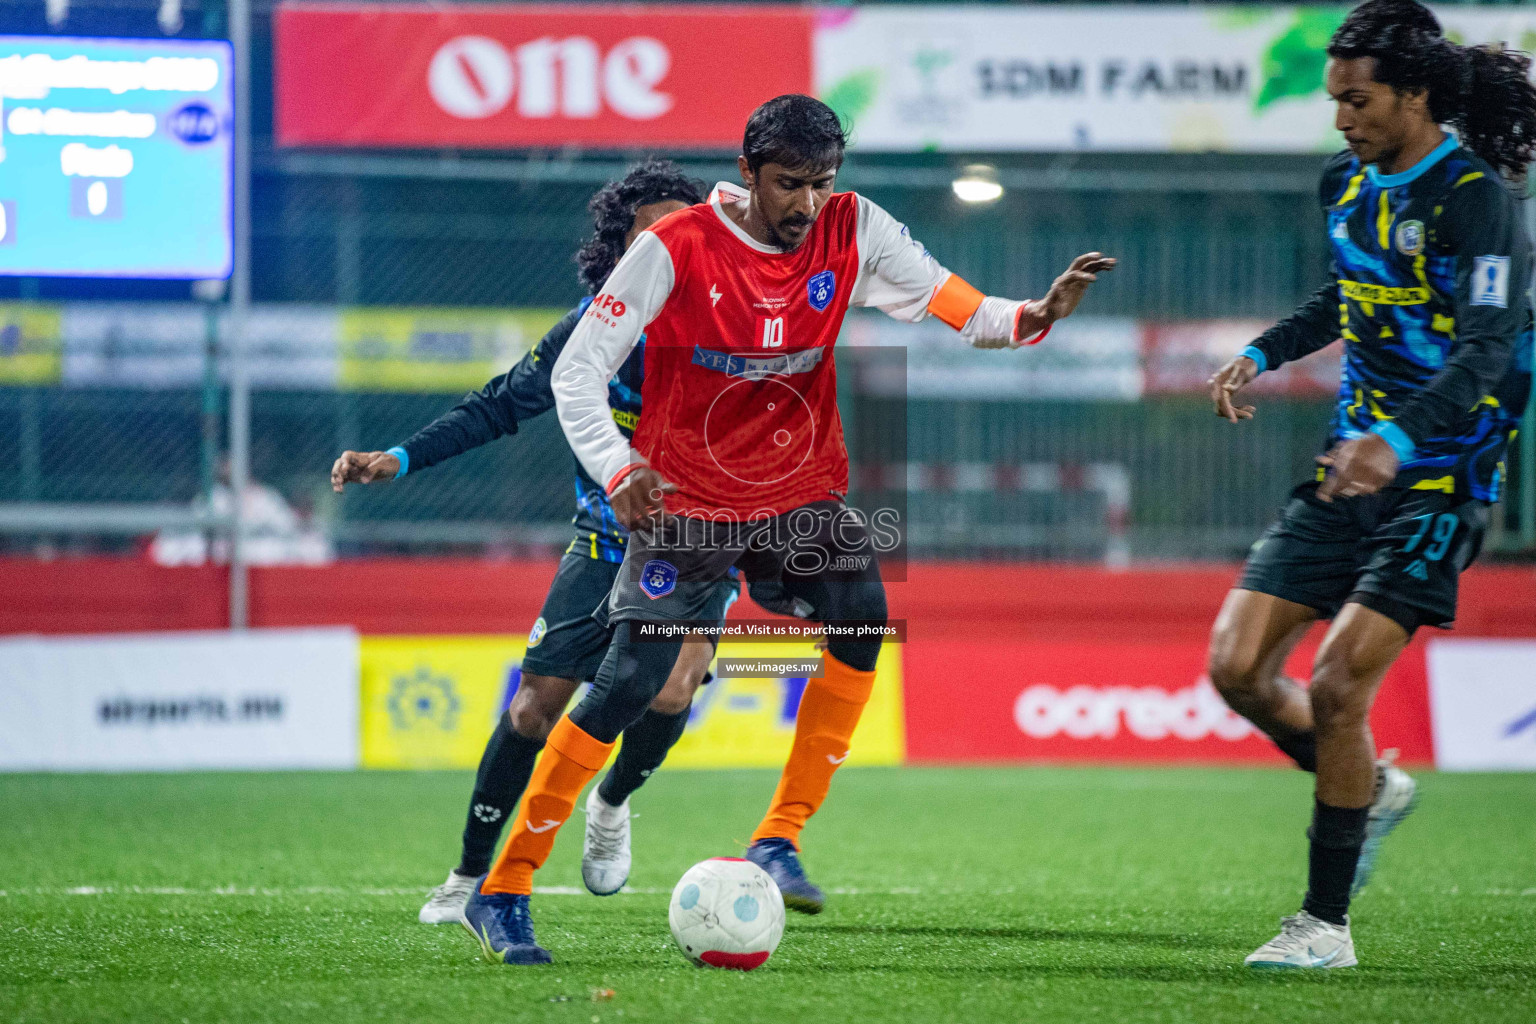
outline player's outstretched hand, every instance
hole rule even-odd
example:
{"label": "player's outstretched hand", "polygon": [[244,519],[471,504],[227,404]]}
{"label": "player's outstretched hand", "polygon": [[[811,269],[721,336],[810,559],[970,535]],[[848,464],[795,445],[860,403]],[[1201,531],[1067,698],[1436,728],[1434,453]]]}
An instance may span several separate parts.
{"label": "player's outstretched hand", "polygon": [[350,482],[366,484],[394,479],[400,468],[399,458],[383,451],[365,452],[349,451],[344,452],[334,463],[331,472],[331,484],[335,493],[342,493],[345,484]]}
{"label": "player's outstretched hand", "polygon": [[647,466],[642,466],[628,473],[609,497],[617,520],[628,530],[659,524],[664,514],[664,495],[677,492],[677,485],[667,480],[657,471]]}
{"label": "player's outstretched hand", "polygon": [[1251,405],[1238,406],[1233,403],[1234,396],[1257,376],[1259,371],[1255,360],[1245,356],[1238,356],[1222,367],[1208,379],[1208,383],[1215,413],[1233,423],[1253,418],[1255,407]]}
{"label": "player's outstretched hand", "polygon": [[1076,309],[1088,287],[1097,280],[1099,274],[1113,270],[1117,263],[1116,259],[1097,252],[1092,252],[1077,257],[1065,272],[1055,280],[1046,296],[1029,304],[1027,311],[1031,317],[1040,321],[1039,329],[1068,316]]}
{"label": "player's outstretched hand", "polygon": [[1317,462],[1328,468],[1328,473],[1316,492],[1320,500],[1331,501],[1335,493],[1343,498],[1374,494],[1392,482],[1398,473],[1399,461],[1397,454],[1385,440],[1377,434],[1368,433],[1360,437],[1337,444],[1325,455],[1317,456]]}

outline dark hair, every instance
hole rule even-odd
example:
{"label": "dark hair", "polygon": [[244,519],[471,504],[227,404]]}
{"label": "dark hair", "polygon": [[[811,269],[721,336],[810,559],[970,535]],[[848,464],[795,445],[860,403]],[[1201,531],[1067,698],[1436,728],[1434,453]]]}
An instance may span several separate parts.
{"label": "dark hair", "polygon": [[1352,10],[1329,42],[1328,56],[1344,60],[1368,57],[1376,59],[1375,80],[1399,90],[1427,89],[1429,115],[1439,124],[1452,126],[1462,144],[1511,179],[1523,176],[1536,148],[1536,89],[1527,78],[1532,59],[1523,53],[1484,46],[1462,47],[1445,38],[1435,14],[1414,0],[1369,0]]}
{"label": "dark hair", "polygon": [[836,114],[828,105],[812,97],[799,94],[785,94],[763,103],[750,115],[744,132],[743,153],[754,174],[765,163],[777,163],[791,169],[829,170],[841,166],[849,135]]}
{"label": "dark hair", "polygon": [[686,175],[682,168],[670,160],[650,159],[630,169],[623,179],[608,183],[593,196],[588,205],[594,224],[594,232],[576,254],[580,279],[591,294],[597,293],[624,253],[626,236],[634,224],[636,211],[639,207],[667,200],[676,200],[691,205],[702,202],[704,187],[702,182]]}

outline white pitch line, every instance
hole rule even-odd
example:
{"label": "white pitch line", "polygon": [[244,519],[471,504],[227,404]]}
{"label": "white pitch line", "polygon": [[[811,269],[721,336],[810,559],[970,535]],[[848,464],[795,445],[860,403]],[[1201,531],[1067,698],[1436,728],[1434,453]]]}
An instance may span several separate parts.
{"label": "white pitch line", "polygon": [[[30,896],[227,896],[268,897],[321,896],[422,897],[431,891],[425,887],[399,888],[353,888],[329,886],[307,886],[284,888],[224,886],[209,888],[194,888],[170,886],[89,886],[22,888],[0,891],[0,898]],[[877,890],[842,887],[827,890],[829,894],[844,896],[873,895],[921,895],[921,889],[903,887]],[[534,889],[534,894],[550,896],[584,896],[589,894],[584,888],[569,886],[541,886]],[[630,895],[669,895],[671,890],[659,888],[634,888],[626,886],[619,893]]]}
{"label": "white pitch line", "polygon": [[[423,897],[431,891],[425,887],[374,888],[370,887],[303,886],[286,888],[225,886],[206,888],[166,886],[106,886],[43,887],[0,890],[0,897],[120,896],[227,896],[268,897],[321,896],[346,897]],[[924,896],[924,890],[912,887],[877,888],[837,887],[826,890],[829,895],[846,896]],[[1522,889],[1494,888],[1466,894],[1496,897],[1536,897],[1536,887]],[[584,888],[571,886],[541,886],[534,889],[534,894],[548,896],[584,896],[589,894]],[[668,895],[671,890],[660,888],[633,888],[627,886],[620,890],[621,895]],[[978,895],[974,890],[931,890],[931,894]],[[1012,889],[990,892],[994,896],[1014,894]]]}

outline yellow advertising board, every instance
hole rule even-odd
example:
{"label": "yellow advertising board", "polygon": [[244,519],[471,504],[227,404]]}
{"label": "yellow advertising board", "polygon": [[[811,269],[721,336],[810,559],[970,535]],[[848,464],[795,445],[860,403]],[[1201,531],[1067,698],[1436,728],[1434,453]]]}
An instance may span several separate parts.
{"label": "yellow advertising board", "polygon": [[[781,767],[789,754],[794,732],[794,721],[805,680],[734,678],[715,680],[696,694],[688,728],[667,758],[667,767],[725,768],[730,767]],[[887,643],[883,649],[877,669],[875,685],[850,746],[850,765],[900,765],[905,752],[900,646]],[[732,658],[796,658],[817,656],[810,644],[800,645],[726,642],[720,645],[719,655]]]}
{"label": "yellow advertising board", "polygon": [[340,387],[351,390],[374,391],[450,392],[477,389],[491,378],[510,369],[567,311],[555,309],[502,310],[463,308],[355,307],[340,311]]}
{"label": "yellow advertising board", "polygon": [[57,383],[61,379],[62,363],[62,308],[57,306],[28,303],[0,303],[0,385],[37,385]]}
{"label": "yellow advertising board", "polygon": [[[520,679],[520,662],[527,641],[524,635],[467,636],[364,636],[361,655],[362,765],[367,768],[473,768],[478,764],[485,742]],[[780,767],[788,755],[804,679],[717,679],[697,694],[686,732],[667,760],[669,768]],[[851,764],[890,765],[902,762],[905,750],[900,647],[887,644],[877,669],[876,685],[851,745]],[[814,655],[809,645],[725,643],[719,652],[726,657],[790,658]]]}
{"label": "yellow advertising board", "polygon": [[499,713],[519,677],[526,635],[432,636],[365,636],[361,642],[361,762],[364,768],[459,768],[476,766]]}

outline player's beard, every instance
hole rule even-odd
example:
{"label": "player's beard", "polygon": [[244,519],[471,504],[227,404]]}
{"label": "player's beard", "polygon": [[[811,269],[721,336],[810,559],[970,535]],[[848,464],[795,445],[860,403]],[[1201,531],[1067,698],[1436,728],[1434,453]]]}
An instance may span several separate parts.
{"label": "player's beard", "polygon": [[[769,243],[780,251],[786,253],[796,250],[808,237],[809,227],[815,223],[813,219],[796,216],[788,218],[776,225],[768,224]],[[804,224],[807,228],[807,234],[801,238],[799,242],[789,242],[779,231],[779,227],[796,227]]]}

